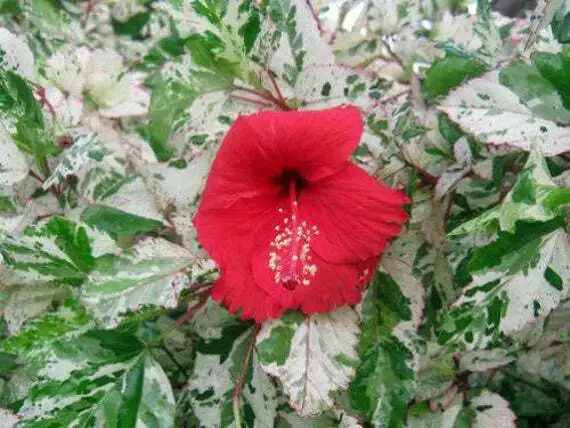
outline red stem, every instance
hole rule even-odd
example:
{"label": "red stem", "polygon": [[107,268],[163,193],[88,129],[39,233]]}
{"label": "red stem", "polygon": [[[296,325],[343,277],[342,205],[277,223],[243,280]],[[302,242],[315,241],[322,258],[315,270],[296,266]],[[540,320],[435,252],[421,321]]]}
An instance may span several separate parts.
{"label": "red stem", "polygon": [[273,86],[277,93],[278,99],[277,99],[279,107],[283,110],[288,111],[286,110],[291,110],[289,106],[287,105],[285,100],[281,92],[278,84],[275,78],[275,77],[271,71],[268,71],[268,75],[271,82]]}
{"label": "red stem", "polygon": [[197,283],[190,285],[187,289],[188,291],[193,292],[206,288],[208,288],[212,287],[213,284],[211,283]]}
{"label": "red stem", "polygon": [[233,393],[232,398],[233,403],[235,409],[240,396],[243,386],[252,355],[255,344],[255,340],[261,328],[261,324],[256,324],[253,328],[251,334],[250,341],[248,349],[243,368]]}
{"label": "red stem", "polygon": [[[237,85],[232,86],[234,90],[242,91],[247,93],[261,98],[271,103],[265,106],[270,107],[274,105],[285,111],[291,110],[289,106],[287,105],[275,80],[269,71],[270,79],[277,92],[279,98],[277,98],[270,93],[255,90]],[[248,98],[242,97],[238,95],[233,96],[251,102],[255,102]],[[259,101],[254,101],[259,105],[261,105]]]}
{"label": "red stem", "polygon": [[40,88],[38,89],[37,90],[38,95],[40,98],[40,105],[45,106],[47,107],[51,115],[55,118],[56,114],[55,110],[51,104],[48,100],[45,93],[45,89],[44,88]]}
{"label": "red stem", "polygon": [[85,13],[85,15],[82,21],[82,25],[84,28],[95,6],[103,0],[88,0],[89,4],[87,6]]}
{"label": "red stem", "polygon": [[[31,169],[28,173],[28,175],[37,181],[42,186],[45,180],[33,171]],[[48,189],[56,198],[57,199],[59,199],[60,194],[57,189],[56,190],[53,186]]]}
{"label": "red stem", "polygon": [[311,12],[312,15],[315,21],[320,34],[322,35],[323,33],[323,29],[319,20],[318,15],[312,4],[310,0],[306,0],[306,3]]}
{"label": "red stem", "polygon": [[261,101],[238,95],[232,94],[231,96],[236,99],[246,102],[248,102],[261,107],[269,108],[273,107],[273,104],[265,103]]}
{"label": "red stem", "polygon": [[276,100],[272,95],[267,93],[258,91],[248,88],[237,85],[233,85],[233,89],[236,90],[246,92],[264,99],[270,102],[274,103]]}
{"label": "red stem", "polygon": [[28,173],[28,175],[36,180],[41,184],[43,184],[44,180],[32,170],[30,169]]}
{"label": "red stem", "polygon": [[179,326],[185,323],[200,309],[205,305],[211,293],[211,289],[207,289],[198,294],[199,300],[196,304],[188,308],[188,310],[176,321]]}

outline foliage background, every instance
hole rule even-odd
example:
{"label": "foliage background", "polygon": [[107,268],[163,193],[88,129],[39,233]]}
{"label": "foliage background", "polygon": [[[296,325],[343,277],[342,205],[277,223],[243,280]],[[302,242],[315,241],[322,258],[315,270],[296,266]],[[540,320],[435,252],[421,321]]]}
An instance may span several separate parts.
{"label": "foliage background", "polygon": [[[2,317],[0,352],[0,425],[4,427],[370,427],[566,427],[570,425],[570,244],[568,234],[570,187],[570,2],[562,0],[539,2],[537,9],[509,19],[492,11],[487,0],[472,4],[457,0],[356,1],[248,0],[0,0],[0,309]],[[259,327],[232,317],[208,297],[217,270],[197,244],[191,220],[213,157],[223,135],[237,115],[265,108],[316,109],[349,103],[360,107],[367,126],[354,160],[378,179],[407,191],[414,199],[406,232],[392,243],[360,306],[309,317],[293,312]]]}

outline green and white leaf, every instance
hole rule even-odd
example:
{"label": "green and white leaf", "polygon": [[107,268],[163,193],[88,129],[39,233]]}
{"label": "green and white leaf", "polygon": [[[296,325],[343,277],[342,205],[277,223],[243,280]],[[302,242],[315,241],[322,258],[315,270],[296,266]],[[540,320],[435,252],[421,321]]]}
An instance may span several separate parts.
{"label": "green and white leaf", "polygon": [[71,296],[71,289],[65,285],[23,285],[21,286],[15,286],[7,290],[3,290],[0,300],[0,307],[8,331],[10,335],[16,334],[31,320],[46,313],[54,304]]}
{"label": "green and white leaf", "polygon": [[499,348],[495,348],[490,350],[483,350],[467,352],[462,354],[459,360],[459,365],[458,370],[460,371],[483,372],[506,365],[515,360],[516,354],[505,349]]}
{"label": "green and white leaf", "polygon": [[34,56],[28,45],[23,39],[23,37],[13,34],[5,28],[0,28],[0,69],[10,70],[14,71],[25,78],[33,81],[35,78],[35,73]]}
{"label": "green and white leaf", "polygon": [[165,307],[176,307],[179,295],[190,282],[190,269],[195,261],[194,255],[183,248],[160,238],[148,238],[134,246],[131,254],[126,254],[101,261],[89,275],[80,293],[81,300],[97,320],[108,326],[115,326],[128,310],[135,310],[145,305],[153,305]]}
{"label": "green and white leaf", "polygon": [[246,373],[240,399],[240,412],[246,424],[256,426],[272,426],[277,413],[277,390],[261,369],[257,357],[254,352],[249,367],[244,367],[246,355],[251,344],[252,325],[248,323],[241,323],[229,317],[226,311],[218,305],[209,301],[205,308],[197,314],[196,330],[200,337],[196,346],[197,350],[193,373],[184,391],[182,399],[190,402],[193,413],[198,418],[201,427],[223,428],[235,426],[232,397],[242,372]]}
{"label": "green and white leaf", "polygon": [[160,222],[165,222],[164,217],[159,211],[152,196],[145,185],[142,179],[137,177],[136,179],[125,182],[117,191],[104,198],[103,204],[114,209],[119,209],[127,213],[140,217]]}
{"label": "green and white leaf", "polygon": [[57,280],[64,283],[75,284],[82,281],[88,272],[93,268],[97,254],[98,243],[108,248],[105,244],[105,239],[92,232],[90,228],[82,224],[78,224],[63,217],[52,217],[49,221],[40,226],[29,226],[21,236],[7,236],[0,244],[0,251],[6,263],[14,272],[21,282],[28,283],[44,282]]}
{"label": "green and white leaf", "polygon": [[257,338],[257,346],[261,365],[264,371],[280,380],[290,404],[300,416],[316,415],[332,407],[334,403],[332,393],[346,389],[354,373],[354,365],[357,358],[356,348],[359,334],[358,316],[353,309],[345,307],[326,314],[314,314],[309,317],[298,316],[265,322]]}
{"label": "green and white leaf", "polygon": [[427,409],[427,406],[420,405],[413,409],[406,425],[407,428],[450,428],[466,426],[477,428],[486,428],[491,426],[499,428],[516,428],[515,422],[516,416],[509,407],[509,403],[499,395],[486,390],[482,390],[479,396],[472,397],[468,405],[464,405],[456,398],[451,405],[443,411],[437,410],[432,412]]}
{"label": "green and white leaf", "polygon": [[4,351],[18,355],[27,365],[24,372],[26,376],[35,376],[39,370],[44,370],[47,356],[51,354],[55,347],[84,333],[91,329],[95,328],[95,324],[80,303],[72,299],[66,299],[56,312],[47,313],[40,318],[28,321],[26,325],[14,335],[4,341],[0,347]]}
{"label": "green and white leaf", "polygon": [[519,175],[515,184],[505,196],[501,204],[462,224],[450,232],[450,236],[482,232],[493,232],[498,224],[500,230],[514,232],[516,221],[545,221],[552,220],[558,213],[561,207],[570,203],[570,189],[557,186],[553,181],[544,157],[534,149],[530,154],[524,169]]}
{"label": "green and white leaf", "polygon": [[76,138],[72,147],[65,151],[54,170],[51,176],[45,180],[42,186],[44,190],[60,183],[69,176],[78,172],[89,162],[95,160],[99,160],[103,157],[104,152],[97,139],[97,135],[93,133],[80,135]]}
{"label": "green and white leaf", "polygon": [[[412,341],[415,333],[414,323],[420,322],[414,309],[413,299],[404,294],[399,284],[387,273],[378,273],[369,288],[362,304],[362,334],[360,342],[360,361],[355,378],[349,390],[349,396],[352,407],[368,416],[375,427],[391,426],[400,426],[404,421],[408,401],[413,397],[416,385],[417,355]],[[405,284],[413,288],[417,284],[414,280],[414,284]],[[405,280],[406,274],[398,280]]]}
{"label": "green and white leaf", "polygon": [[39,382],[31,389],[30,394],[18,411],[22,427],[33,426],[39,422],[59,426],[79,427],[92,424],[97,426],[111,423],[116,426],[123,424],[131,426],[173,427],[174,419],[174,398],[170,384],[162,369],[136,338],[119,332],[94,330],[59,345],[48,358],[45,368],[40,374],[44,380]]}
{"label": "green and white leaf", "polygon": [[535,147],[546,156],[552,156],[570,150],[570,131],[568,127],[561,127],[550,121],[538,117],[529,108],[522,104],[517,96],[506,87],[499,83],[498,72],[493,71],[480,78],[472,79],[468,83],[452,92],[440,105],[440,109],[444,112],[466,132],[486,143],[494,145],[505,145],[530,152]]}
{"label": "green and white leaf", "polygon": [[14,143],[10,134],[5,127],[4,123],[0,123],[0,189],[10,186],[23,180],[28,175],[29,167],[28,161],[22,152],[17,147]]}
{"label": "green and white leaf", "polygon": [[[501,335],[510,335],[520,330],[527,324],[550,313],[568,293],[568,284],[570,284],[570,245],[566,231],[559,229],[546,235],[528,238],[520,243],[520,248],[515,248],[505,254],[498,260],[490,261],[497,256],[492,253],[488,253],[490,267],[481,267],[479,272],[473,275],[473,281],[454,304],[450,312],[445,315],[438,341],[443,344],[457,344],[468,349],[481,349],[493,342],[501,339]],[[485,253],[487,246],[479,250]]]}
{"label": "green and white leaf", "polygon": [[485,428],[491,426],[498,428],[515,428],[516,424],[515,423],[516,417],[512,410],[509,407],[509,403],[499,395],[491,392],[487,390],[483,390],[479,396],[473,398],[470,404],[470,408],[475,411],[475,416],[473,426],[475,428]]}

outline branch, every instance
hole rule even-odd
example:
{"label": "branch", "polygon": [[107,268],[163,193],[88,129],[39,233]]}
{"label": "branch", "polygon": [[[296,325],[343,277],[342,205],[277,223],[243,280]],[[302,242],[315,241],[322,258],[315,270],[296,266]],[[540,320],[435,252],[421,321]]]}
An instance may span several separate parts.
{"label": "branch", "polygon": [[235,99],[250,103],[259,106],[259,107],[270,108],[274,107],[274,105],[257,100],[233,94],[231,94],[231,97]]}
{"label": "branch", "polygon": [[188,308],[188,309],[181,317],[177,319],[176,324],[181,325],[190,320],[195,313],[205,305],[211,293],[210,288],[201,292],[197,295],[199,300],[196,304]]}
{"label": "branch", "polygon": [[396,55],[387,41],[382,38],[380,38],[381,42],[388,52],[392,60],[393,60],[401,66],[404,71],[406,69],[405,64],[401,58]]}
{"label": "branch", "polygon": [[261,324],[256,324],[253,328],[251,333],[249,345],[243,368],[232,396],[233,407],[234,417],[236,428],[242,428],[241,420],[241,416],[239,406],[239,401],[241,393],[247,372],[248,371],[255,344],[255,340],[261,328]]}
{"label": "branch", "polygon": [[316,24],[318,31],[322,36],[324,32],[319,19],[318,16],[317,12],[313,6],[310,0],[305,0],[305,2],[310,11],[313,18]]}

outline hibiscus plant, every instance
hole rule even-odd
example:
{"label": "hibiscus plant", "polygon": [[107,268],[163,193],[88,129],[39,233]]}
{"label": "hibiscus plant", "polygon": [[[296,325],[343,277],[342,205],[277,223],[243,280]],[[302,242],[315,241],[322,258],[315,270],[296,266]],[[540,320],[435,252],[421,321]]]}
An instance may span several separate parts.
{"label": "hibiscus plant", "polygon": [[546,0],[512,18],[494,11],[487,0],[0,0],[0,427],[309,428],[569,427],[570,419],[570,1]]}

